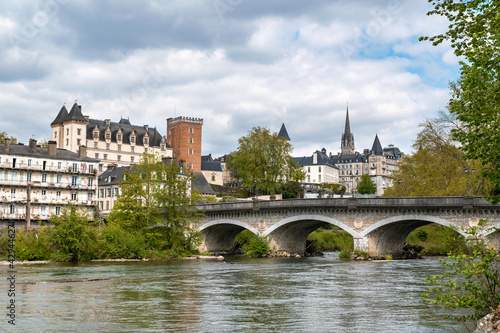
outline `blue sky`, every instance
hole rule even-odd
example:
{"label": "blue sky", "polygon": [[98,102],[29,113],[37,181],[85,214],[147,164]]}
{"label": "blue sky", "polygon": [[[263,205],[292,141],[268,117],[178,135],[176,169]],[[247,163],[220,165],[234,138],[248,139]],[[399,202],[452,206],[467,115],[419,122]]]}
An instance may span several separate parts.
{"label": "blue sky", "polygon": [[31,137],[41,140],[50,140],[50,124],[64,103],[70,107],[77,99],[84,113],[92,118],[117,120],[128,117],[133,124],[154,126],[164,135],[166,131],[166,118],[180,115],[204,118],[202,153],[220,156],[237,149],[237,139],[256,126],[267,127],[277,132],[284,122],[292,141],[295,156],[309,155],[323,147],[334,154],[339,151],[347,102],[357,151],[370,148],[377,133],[383,146],[393,144],[408,153],[419,129],[418,124],[445,108],[449,96],[448,82],[458,77],[458,60],[447,44],[434,47],[428,42],[418,42],[418,36],[442,33],[448,28],[446,19],[425,15],[430,8],[426,0],[333,1],[315,0],[195,0],[147,1],[47,0],[41,1],[22,0],[0,3],[0,129],[26,143]]}

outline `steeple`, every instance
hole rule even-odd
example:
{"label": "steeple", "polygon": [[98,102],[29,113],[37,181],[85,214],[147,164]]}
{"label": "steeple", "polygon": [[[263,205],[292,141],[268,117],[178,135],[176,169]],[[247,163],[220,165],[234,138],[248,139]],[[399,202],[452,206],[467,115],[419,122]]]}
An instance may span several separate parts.
{"label": "steeple", "polygon": [[284,123],[283,123],[279,132],[278,136],[281,137],[282,137],[288,140],[288,141],[292,141],[291,140],[288,134],[285,126]]}
{"label": "steeple", "polygon": [[371,151],[376,155],[383,155],[383,150],[380,142],[378,136],[378,134],[377,133],[373,143]]}
{"label": "steeple", "polygon": [[348,107],[347,106],[346,113],[345,129],[342,135],[341,142],[341,154],[355,154],[354,138],[352,133],[351,133],[349,117]]}

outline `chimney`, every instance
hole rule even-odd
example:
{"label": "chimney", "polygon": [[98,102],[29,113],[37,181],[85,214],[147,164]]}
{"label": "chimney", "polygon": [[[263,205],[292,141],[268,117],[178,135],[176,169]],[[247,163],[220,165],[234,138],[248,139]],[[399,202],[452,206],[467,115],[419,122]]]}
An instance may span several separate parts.
{"label": "chimney", "polygon": [[87,120],[85,121],[89,121],[89,116],[87,115],[83,117]]}
{"label": "chimney", "polygon": [[108,126],[110,125],[110,119],[105,119],[105,125]]}
{"label": "chimney", "polygon": [[149,126],[148,125],[144,125],[144,127],[146,131],[147,133],[149,129]]}
{"label": "chimney", "polygon": [[79,148],[79,153],[78,151],[79,157],[80,158],[84,158],[88,157],[86,155],[86,146],[82,145],[80,145]]}
{"label": "chimney", "polygon": [[171,157],[163,157],[162,159],[162,163],[166,166],[170,166],[171,162],[172,164],[173,158]]}
{"label": "chimney", "polygon": [[49,141],[48,144],[48,154],[51,156],[56,156],[57,154],[57,142],[55,141]]}
{"label": "chimney", "polygon": [[37,144],[37,140],[35,139],[30,139],[29,142],[29,151],[31,152],[35,152],[36,150]]}
{"label": "chimney", "polygon": [[10,138],[5,138],[5,151],[10,151]]}

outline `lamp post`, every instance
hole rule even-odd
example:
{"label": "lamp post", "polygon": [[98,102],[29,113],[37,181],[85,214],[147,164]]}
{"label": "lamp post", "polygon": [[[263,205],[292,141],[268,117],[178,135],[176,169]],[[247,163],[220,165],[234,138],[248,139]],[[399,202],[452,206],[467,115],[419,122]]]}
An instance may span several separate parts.
{"label": "lamp post", "polygon": [[467,196],[470,196],[470,179],[469,181],[470,176],[470,172],[468,167],[465,167],[465,172],[467,175]]}

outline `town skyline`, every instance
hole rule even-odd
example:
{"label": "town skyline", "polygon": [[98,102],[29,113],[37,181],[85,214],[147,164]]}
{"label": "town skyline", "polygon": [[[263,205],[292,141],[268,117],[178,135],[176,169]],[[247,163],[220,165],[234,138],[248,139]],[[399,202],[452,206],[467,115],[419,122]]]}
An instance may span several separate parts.
{"label": "town skyline", "polygon": [[306,4],[299,1],[211,1],[192,4],[176,1],[161,5],[145,2],[121,5],[91,1],[71,3],[60,0],[53,0],[46,3],[21,2],[15,5],[2,5],[0,42],[3,61],[0,72],[2,91],[0,95],[0,131],[4,131],[26,144],[29,138],[50,141],[50,123],[63,105],[70,107],[77,99],[83,114],[95,119],[109,119],[117,123],[122,117],[137,125],[149,125],[166,135],[166,118],[180,116],[204,118],[202,154],[218,157],[235,150],[239,139],[254,127],[259,126],[278,132],[283,122],[290,136],[295,156],[305,156],[323,148],[334,153],[339,152],[347,103],[357,151],[369,150],[377,134],[384,148],[392,143],[408,155],[418,130],[418,124],[445,108],[449,96],[448,81],[458,77],[458,61],[448,44],[434,47],[429,42],[417,42],[419,36],[436,34],[445,30],[447,23],[443,18],[425,16],[430,7],[426,2],[381,1],[376,3],[361,1],[355,3],[311,1]]}

